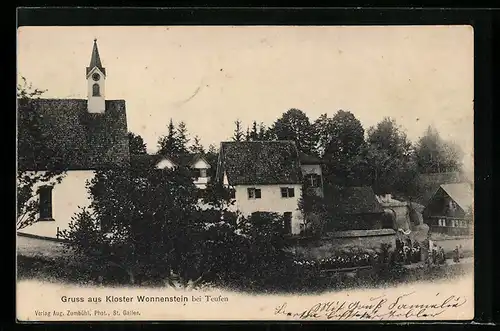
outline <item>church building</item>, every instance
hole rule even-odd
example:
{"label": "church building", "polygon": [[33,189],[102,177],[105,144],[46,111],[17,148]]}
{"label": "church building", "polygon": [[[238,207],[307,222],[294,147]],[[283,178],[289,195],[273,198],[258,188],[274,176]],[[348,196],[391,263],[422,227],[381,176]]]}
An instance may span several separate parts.
{"label": "church building", "polygon": [[[38,135],[41,140],[37,146],[50,146],[60,157],[60,166],[64,173],[61,182],[40,182],[34,189],[30,203],[36,203],[38,210],[35,222],[28,226],[18,229],[18,233],[50,238],[58,238],[60,231],[67,229],[72,217],[83,207],[90,205],[90,197],[87,190],[87,182],[93,178],[96,170],[107,167],[127,167],[130,162],[125,100],[107,100],[105,92],[107,73],[101,61],[96,40],[94,40],[90,63],[82,76],[87,82],[87,99],[36,99],[18,100],[18,110],[21,102],[24,102],[23,109],[35,112],[39,117],[41,124]],[[54,164],[48,156],[41,152],[34,146],[30,147],[25,145],[22,150],[18,148],[18,169],[28,175],[53,170]],[[27,116],[18,116],[18,133],[27,132],[29,123],[22,121]],[[18,207],[18,219],[23,216]],[[55,77],[64,73],[54,73]]]}

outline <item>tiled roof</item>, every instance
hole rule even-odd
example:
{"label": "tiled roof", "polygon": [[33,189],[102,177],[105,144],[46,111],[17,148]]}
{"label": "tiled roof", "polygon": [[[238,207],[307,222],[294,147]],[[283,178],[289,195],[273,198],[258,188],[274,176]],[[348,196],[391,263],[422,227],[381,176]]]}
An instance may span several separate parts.
{"label": "tiled roof", "polygon": [[166,156],[178,165],[182,166],[186,166],[188,167],[194,165],[197,161],[201,159],[205,160],[206,163],[210,163],[204,158],[202,153],[180,153],[182,154],[170,155]]}
{"label": "tiled roof", "polygon": [[217,177],[219,181],[222,181],[224,173],[226,173],[230,185],[259,185],[282,184],[301,184],[301,174],[299,156],[295,143],[292,141],[254,141],[252,142],[222,142],[220,149],[220,162],[217,171]]}
{"label": "tiled roof", "polygon": [[470,184],[466,183],[455,183],[451,184],[445,184],[440,186],[448,195],[450,197],[460,206],[464,212],[467,212],[469,208],[473,205],[474,195],[473,190]]}
{"label": "tiled roof", "polygon": [[[125,100],[106,100],[105,105],[106,109],[103,114],[88,113],[86,99],[30,99],[28,100],[18,100],[20,104],[26,102],[21,111],[36,111],[41,115],[41,119],[44,145],[52,146],[62,157],[62,164],[69,169],[94,169],[111,166],[123,166],[129,164],[129,146],[127,134],[127,124],[125,104]],[[45,159],[37,150],[27,148],[27,150],[18,150],[18,165],[20,169],[31,170],[41,170],[46,168],[49,160]],[[23,116],[19,116],[18,123],[19,128],[28,124],[22,120]]]}
{"label": "tiled roof", "polygon": [[165,159],[169,159],[174,163],[179,166],[189,167],[195,164],[198,160],[203,159],[208,165],[212,166],[201,153],[183,153],[181,154],[164,156],[159,154],[147,154],[131,155],[131,160],[132,166],[139,167],[154,166],[158,164],[161,160]]}
{"label": "tiled roof", "polygon": [[318,165],[323,163],[324,162],[315,156],[309,155],[299,151],[299,153],[300,163],[304,165]]}
{"label": "tiled roof", "polygon": [[383,213],[383,209],[381,205],[377,199],[375,193],[371,187],[366,186],[364,187],[348,187],[344,188],[337,194],[335,198],[337,199],[336,205],[338,205],[342,213],[351,215],[356,214],[360,214]]}
{"label": "tiled roof", "polygon": [[464,176],[457,172],[445,172],[443,173],[436,173],[420,174],[416,179],[417,183],[416,183],[419,187],[419,193],[417,197],[417,201],[425,206],[442,184],[448,184],[464,182]]}

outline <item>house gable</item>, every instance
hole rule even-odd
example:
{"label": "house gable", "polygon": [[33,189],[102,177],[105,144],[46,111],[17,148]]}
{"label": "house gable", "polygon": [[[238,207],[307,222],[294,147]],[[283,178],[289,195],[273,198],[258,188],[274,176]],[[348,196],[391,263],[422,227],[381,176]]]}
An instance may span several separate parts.
{"label": "house gable", "polygon": [[473,202],[473,193],[471,187],[466,183],[458,183],[456,184],[449,184],[441,185],[430,199],[424,210],[424,215],[427,217],[437,216],[460,217],[464,217],[467,213]]}
{"label": "house gable", "polygon": [[155,167],[158,169],[172,169],[178,166],[177,165],[176,163],[175,163],[170,159],[166,157],[164,158],[163,158],[158,161],[157,162]]}
{"label": "house gable", "polygon": [[193,161],[190,168],[199,169],[210,169],[211,167],[211,166],[206,159],[200,156],[200,157]]}

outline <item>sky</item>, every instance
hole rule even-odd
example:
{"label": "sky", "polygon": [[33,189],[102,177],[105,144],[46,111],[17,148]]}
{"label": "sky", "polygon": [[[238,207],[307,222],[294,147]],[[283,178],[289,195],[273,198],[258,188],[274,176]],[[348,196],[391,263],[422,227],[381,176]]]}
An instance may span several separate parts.
{"label": "sky", "polygon": [[340,109],[352,112],[367,130],[385,117],[391,117],[404,128],[413,142],[432,124],[444,138],[457,142],[465,152],[464,166],[471,172],[473,165],[473,29],[469,26],[170,26],[93,26],[89,27],[23,27],[18,29],[18,74],[23,76],[37,88],[46,89],[45,98],[87,98],[85,68],[89,65],[94,38],[96,38],[102,63],[106,70],[105,99],[122,99],[126,101],[128,130],[143,136],[150,153],[156,150],[158,137],[165,134],[171,117],[176,125],[183,120],[192,136],[198,135],[204,146],[231,139],[237,118],[242,121],[245,131],[254,119],[269,126],[289,108],[297,108],[305,112],[312,122],[325,112],[330,116]]}

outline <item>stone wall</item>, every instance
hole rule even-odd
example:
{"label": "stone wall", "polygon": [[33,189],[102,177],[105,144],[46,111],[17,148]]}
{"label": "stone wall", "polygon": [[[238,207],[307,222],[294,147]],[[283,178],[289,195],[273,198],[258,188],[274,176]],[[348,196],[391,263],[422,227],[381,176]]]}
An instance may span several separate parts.
{"label": "stone wall", "polygon": [[358,250],[368,251],[380,249],[381,244],[390,244],[393,248],[395,247],[396,233],[393,229],[380,229],[376,230],[362,230],[342,231],[329,234],[319,239],[300,239],[291,245],[289,250],[301,258],[308,259],[320,259],[330,257],[341,251]]}

